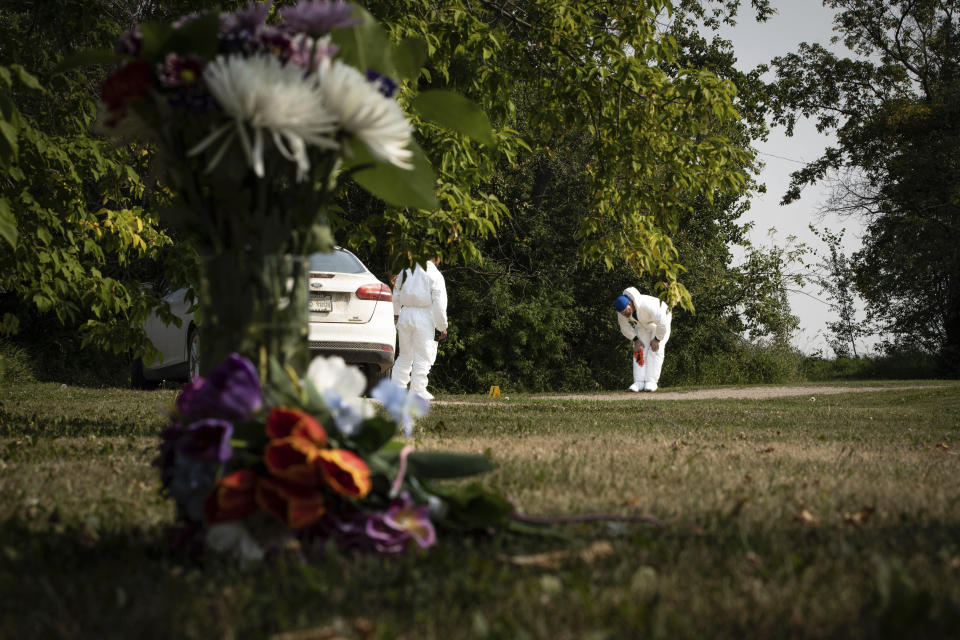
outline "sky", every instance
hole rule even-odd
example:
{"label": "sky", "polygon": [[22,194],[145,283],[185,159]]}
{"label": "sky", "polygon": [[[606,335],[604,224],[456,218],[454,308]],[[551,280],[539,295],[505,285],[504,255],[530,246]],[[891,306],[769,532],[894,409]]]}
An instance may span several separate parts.
{"label": "sky", "polygon": [[[790,235],[824,252],[825,246],[808,230],[811,223],[835,230],[846,228],[844,250],[848,255],[859,248],[862,223],[856,218],[841,219],[834,215],[821,216],[820,209],[828,199],[829,189],[824,185],[807,186],[799,200],[783,207],[779,203],[789,184],[790,174],[821,155],[825,147],[833,142],[833,136],[817,132],[812,122],[800,119],[793,137],[785,136],[782,128],[773,128],[767,141],[754,143],[765,166],[758,180],[766,185],[767,193],[753,196],[750,211],[740,220],[755,222],[750,238],[755,246],[785,246]],[[833,34],[833,11],[822,6],[819,0],[773,0],[772,4],[778,11],[766,23],[756,23],[751,11],[742,9],[736,27],[724,27],[719,34],[732,42],[740,69],[746,70],[770,61],[773,57],[795,51],[801,42],[816,42],[844,54],[842,45],[831,46],[829,41]],[[826,341],[826,323],[834,318],[824,297],[813,284],[790,294],[791,309],[800,321],[800,329],[792,342],[806,354],[821,350],[827,357],[833,357]],[[857,346],[870,348],[877,340],[868,340]]]}

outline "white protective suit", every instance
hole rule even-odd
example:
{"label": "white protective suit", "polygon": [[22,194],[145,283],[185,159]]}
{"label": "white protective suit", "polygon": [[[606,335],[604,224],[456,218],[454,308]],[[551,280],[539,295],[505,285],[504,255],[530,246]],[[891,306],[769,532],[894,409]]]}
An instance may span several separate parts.
{"label": "white protective suit", "polygon": [[394,364],[391,377],[393,381],[405,387],[409,384],[410,390],[428,399],[433,397],[427,390],[428,374],[436,359],[438,344],[434,337],[434,331],[446,331],[448,327],[447,312],[447,295],[443,276],[432,261],[428,261],[425,269],[418,264],[413,270],[407,268],[398,277],[393,294],[394,313],[397,317],[398,355]]}
{"label": "white protective suit", "polygon": [[[634,385],[630,389],[635,390],[644,389],[650,391],[656,390],[662,368],[666,343],[669,338],[672,315],[667,305],[656,297],[640,294],[636,288],[630,287],[623,291],[623,295],[630,299],[633,303],[635,318],[627,318],[618,312],[618,321],[623,335],[632,343],[635,338],[639,338],[643,352],[644,365],[640,365],[634,357],[633,361],[633,373]],[[655,336],[659,342],[658,351],[653,351],[650,347],[650,343]]]}

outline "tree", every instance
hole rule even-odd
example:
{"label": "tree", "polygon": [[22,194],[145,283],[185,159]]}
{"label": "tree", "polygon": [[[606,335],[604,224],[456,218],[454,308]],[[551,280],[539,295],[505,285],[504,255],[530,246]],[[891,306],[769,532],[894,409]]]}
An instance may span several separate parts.
{"label": "tree", "polygon": [[[578,130],[555,132],[535,153],[522,155],[515,163],[501,163],[491,184],[495,195],[512,213],[496,236],[478,244],[484,256],[482,265],[444,267],[451,298],[451,334],[432,380],[446,388],[476,392],[493,384],[532,390],[618,388],[629,373],[628,345],[620,337],[611,303],[626,285],[636,285],[647,291],[656,291],[656,274],[638,275],[624,259],[615,256],[611,270],[601,263],[579,261],[578,221],[589,214],[591,175],[582,169],[593,161],[592,137]],[[747,263],[735,268],[731,245],[747,245],[747,225],[737,221],[750,204],[740,194],[720,194],[710,202],[704,196],[693,198],[677,211],[677,228],[670,238],[685,269],[683,279],[696,305],[695,315],[677,307],[664,378],[668,383],[700,381],[720,368],[734,373],[747,336],[785,345],[797,324],[787,304],[786,288],[793,279],[789,262],[797,257],[792,251],[750,249]],[[677,63],[666,68],[667,75],[679,68],[705,68],[738,86],[737,106],[745,121],[726,125],[723,134],[746,150],[752,139],[765,133],[761,98],[765,89],[758,73],[737,72],[730,43],[716,38],[707,41],[698,31],[693,15],[676,13],[670,31],[678,45]],[[516,97],[518,130],[525,132],[531,102],[521,83]]]}
{"label": "tree", "polygon": [[526,152],[552,154],[551,142],[568,133],[581,135],[583,161],[576,169],[584,184],[584,205],[570,232],[578,241],[578,257],[611,267],[622,258],[636,274],[651,274],[657,291],[671,302],[692,306],[670,235],[676,231],[680,211],[699,195],[709,200],[719,193],[740,193],[745,189],[751,153],[724,133],[724,124],[735,124],[740,117],[733,105],[736,87],[709,70],[688,66],[678,59],[676,39],[658,28],[658,20],[667,20],[673,6],[667,0],[614,1],[587,4],[573,0],[527,0],[523,2],[444,0],[439,2],[374,0],[366,6],[389,30],[395,42],[411,36],[426,40],[430,53],[423,76],[411,94],[423,89],[452,88],[478,102],[497,127],[497,153],[487,153],[466,139],[424,126],[426,138],[422,143],[439,174],[441,210],[432,212],[373,208],[369,202],[345,204],[343,220],[334,220],[335,229],[355,244],[373,236],[390,254],[410,257],[439,251],[462,261],[480,257],[468,238],[492,234],[507,212],[487,182],[501,160],[516,168]]}
{"label": "tree", "polygon": [[775,120],[791,133],[798,117],[816,118],[818,130],[836,130],[837,144],[794,175],[784,203],[799,198],[801,187],[836,175],[840,188],[830,204],[835,211],[863,216],[867,222],[862,248],[852,258],[856,288],[865,300],[869,317],[894,338],[888,346],[902,345],[941,354],[950,368],[960,367],[960,107],[960,6],[943,0],[824,0],[824,5],[836,10],[838,37],[854,56],[842,59],[819,44],[802,44],[799,51],[773,60],[778,77],[772,106]]}
{"label": "tree", "polygon": [[91,134],[96,112],[93,90],[97,76],[55,74],[53,67],[62,55],[79,47],[107,42],[120,27],[115,3],[70,1],[55,6],[44,3],[6,3],[0,11],[0,209],[0,334],[42,335],[50,328],[49,317],[72,332],[79,329],[83,342],[120,353],[144,340],[140,324],[156,301],[156,294],[141,289],[135,276],[142,259],[160,254],[171,241],[158,227],[155,216],[144,206],[144,184],[141,178],[146,168],[141,149],[111,149]]}
{"label": "tree", "polygon": [[827,338],[827,342],[837,357],[859,357],[856,344],[857,339],[870,335],[872,332],[868,325],[859,321],[857,317],[855,283],[856,276],[851,259],[840,249],[845,230],[834,233],[829,230],[821,230],[811,225],[810,230],[827,245],[828,255],[823,257],[813,276],[814,282],[819,286],[821,293],[826,293],[831,300],[830,308],[836,315],[836,319],[827,323],[827,327],[832,335]]}

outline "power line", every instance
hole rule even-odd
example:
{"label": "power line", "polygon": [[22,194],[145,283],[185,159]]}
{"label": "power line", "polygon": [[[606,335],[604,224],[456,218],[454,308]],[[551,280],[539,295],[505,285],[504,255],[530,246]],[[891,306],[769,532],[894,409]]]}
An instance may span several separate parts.
{"label": "power line", "polygon": [[806,162],[786,157],[778,155],[760,151],[756,152],[761,155],[772,157],[783,160],[793,162],[799,164],[807,164]]}

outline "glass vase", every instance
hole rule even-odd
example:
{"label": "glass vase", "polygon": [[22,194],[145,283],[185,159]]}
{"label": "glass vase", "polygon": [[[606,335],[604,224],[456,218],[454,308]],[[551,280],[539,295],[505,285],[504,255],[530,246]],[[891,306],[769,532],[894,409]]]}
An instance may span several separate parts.
{"label": "glass vase", "polygon": [[308,297],[309,259],[304,256],[280,255],[261,255],[228,251],[220,254],[207,256],[202,262],[199,327],[200,347],[200,375],[205,376],[231,353],[236,352],[248,358],[256,367],[264,384],[270,380],[270,360],[274,357],[279,364],[292,366],[297,372],[304,372],[309,361],[308,337]]}

